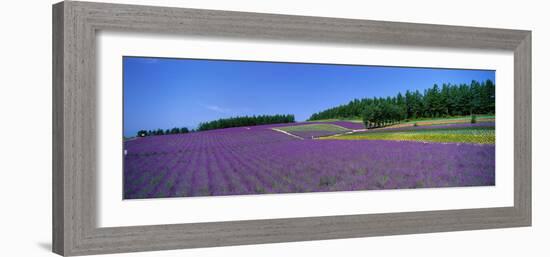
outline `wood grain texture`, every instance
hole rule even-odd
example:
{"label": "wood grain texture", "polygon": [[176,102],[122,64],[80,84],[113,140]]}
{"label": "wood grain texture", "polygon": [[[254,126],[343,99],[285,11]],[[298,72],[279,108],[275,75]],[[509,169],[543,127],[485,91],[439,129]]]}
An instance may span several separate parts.
{"label": "wood grain texture", "polygon": [[531,225],[532,209],[531,204],[531,179],[532,133],[531,126],[532,122],[531,83],[531,73],[532,69],[531,62],[532,57],[531,46],[531,33],[529,32],[521,43],[517,47],[514,52],[514,152],[514,207],[518,210],[526,225]]}
{"label": "wood grain texture", "polygon": [[[53,6],[53,225],[53,251],[62,255],[78,255],[251,244],[373,236],[526,226],[531,225],[531,33],[527,31],[375,21],[236,12],[66,1]],[[96,122],[97,97],[96,78],[96,54],[95,37],[98,30],[162,33],[197,36],[324,43],[404,45],[404,46],[479,49],[484,50],[506,50],[514,52],[515,116],[515,164],[514,207],[337,216],[183,224],[105,228],[96,226],[96,165],[97,161]]]}
{"label": "wood grain texture", "polygon": [[63,198],[65,194],[64,192],[63,155],[64,150],[63,145],[64,140],[63,115],[64,110],[63,87],[64,69],[63,65],[64,53],[64,17],[63,13],[64,11],[63,4],[60,3],[53,6],[53,10],[52,15],[53,19],[52,26],[52,53],[53,51],[52,64],[53,69],[52,78],[52,124],[53,128],[52,133],[52,172],[53,170],[52,179],[53,184],[52,187],[52,236],[53,240],[52,248],[54,252],[63,254],[63,247],[66,243],[64,233],[64,203]]}

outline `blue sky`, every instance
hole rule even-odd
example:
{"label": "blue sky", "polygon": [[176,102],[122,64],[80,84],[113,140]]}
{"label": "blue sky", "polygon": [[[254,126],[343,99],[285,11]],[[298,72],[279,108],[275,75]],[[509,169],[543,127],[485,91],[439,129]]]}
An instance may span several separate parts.
{"label": "blue sky", "polygon": [[495,81],[495,71],[367,66],[257,62],[153,58],[124,57],[124,136],[133,136],[141,129],[149,129],[181,127],[195,128],[200,122],[234,116],[268,114],[294,114],[297,121],[304,121],[313,113],[348,102],[354,98],[394,96],[399,92],[403,93],[407,90],[423,90],[436,84],[449,83],[455,84],[469,83],[473,80],[484,81],[488,79]]}

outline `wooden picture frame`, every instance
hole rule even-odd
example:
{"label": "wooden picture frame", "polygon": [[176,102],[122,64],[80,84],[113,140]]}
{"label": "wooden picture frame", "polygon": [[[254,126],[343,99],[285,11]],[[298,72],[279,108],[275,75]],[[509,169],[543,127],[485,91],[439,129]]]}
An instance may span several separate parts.
{"label": "wooden picture frame", "polygon": [[[405,23],[221,11],[98,3],[66,1],[53,5],[53,251],[64,256],[204,247],[360,237],[527,226],[531,225],[531,31]],[[309,42],[343,42],[353,44],[373,44],[514,51],[514,206],[510,207],[354,215],[180,224],[101,228],[96,226],[96,100],[96,33],[101,30],[164,33],[249,39],[286,40]]]}

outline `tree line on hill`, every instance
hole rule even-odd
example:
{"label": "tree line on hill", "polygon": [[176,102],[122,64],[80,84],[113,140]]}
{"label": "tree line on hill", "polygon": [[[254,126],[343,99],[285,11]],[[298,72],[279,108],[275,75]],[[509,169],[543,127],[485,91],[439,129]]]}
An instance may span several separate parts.
{"label": "tree line on hill", "polygon": [[399,92],[396,96],[383,98],[371,98],[355,99],[346,104],[335,107],[313,114],[309,119],[310,121],[326,119],[350,119],[362,118],[367,127],[377,127],[395,123],[406,119],[429,118],[481,114],[495,114],[495,84],[490,79],[483,82],[473,81],[469,84],[454,85],[448,84],[442,84],[441,89],[436,83],[433,87],[426,89],[422,94],[419,90],[411,91],[407,90],[404,95]]}
{"label": "tree line on hill", "polygon": [[179,134],[183,134],[188,133],[191,131],[186,127],[179,128],[175,127],[175,128],[163,130],[164,129],[150,130],[141,130],[137,132],[137,136],[140,137],[151,136],[156,135],[160,135]]}
{"label": "tree line on hill", "polygon": [[295,117],[291,114],[283,115],[277,114],[275,115],[263,115],[245,116],[226,118],[216,120],[202,123],[200,123],[197,130],[199,131],[203,131],[215,129],[229,128],[233,127],[250,126],[271,124],[284,123],[291,123],[295,122]]}
{"label": "tree line on hill", "polygon": [[149,130],[141,130],[137,132],[137,136],[140,137],[175,134],[183,134],[191,132],[234,127],[248,126],[261,125],[283,123],[292,123],[296,121],[294,115],[281,115],[277,114],[275,115],[242,116],[220,119],[212,121],[200,123],[196,130],[190,130],[185,127],[180,128]]}

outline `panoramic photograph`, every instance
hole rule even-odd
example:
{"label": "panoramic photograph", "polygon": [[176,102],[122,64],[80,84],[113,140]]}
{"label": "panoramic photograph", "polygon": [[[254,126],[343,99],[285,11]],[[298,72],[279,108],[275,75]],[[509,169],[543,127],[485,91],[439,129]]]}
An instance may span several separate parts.
{"label": "panoramic photograph", "polygon": [[123,199],[274,194],[375,190],[486,186],[495,186],[495,70],[481,70],[304,63],[166,58],[124,56],[123,64]]}

